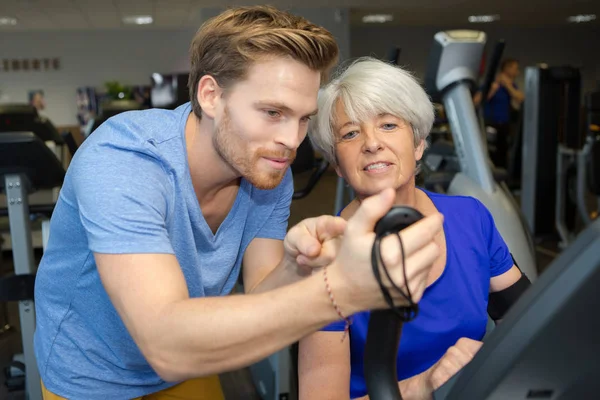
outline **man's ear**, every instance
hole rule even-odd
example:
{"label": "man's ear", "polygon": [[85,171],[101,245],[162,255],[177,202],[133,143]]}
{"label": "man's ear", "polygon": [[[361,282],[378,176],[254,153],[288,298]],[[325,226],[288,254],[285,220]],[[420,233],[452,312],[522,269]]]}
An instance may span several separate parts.
{"label": "man's ear", "polygon": [[222,88],[218,84],[215,78],[209,75],[205,75],[199,80],[198,84],[197,99],[200,105],[203,114],[212,119],[214,119],[218,104],[221,98]]}

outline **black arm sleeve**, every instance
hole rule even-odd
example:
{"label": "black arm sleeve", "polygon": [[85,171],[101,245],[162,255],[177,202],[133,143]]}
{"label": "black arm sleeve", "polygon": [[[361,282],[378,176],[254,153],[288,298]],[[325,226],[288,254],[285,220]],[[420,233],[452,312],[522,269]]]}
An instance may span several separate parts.
{"label": "black arm sleeve", "polygon": [[523,272],[520,279],[512,285],[501,291],[489,293],[488,308],[487,308],[489,316],[495,321],[501,320],[510,308],[531,285],[530,281]]}

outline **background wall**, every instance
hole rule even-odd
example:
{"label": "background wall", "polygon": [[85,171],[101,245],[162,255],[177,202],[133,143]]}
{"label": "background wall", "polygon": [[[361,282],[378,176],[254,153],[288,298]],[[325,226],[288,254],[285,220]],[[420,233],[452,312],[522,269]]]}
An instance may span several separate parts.
{"label": "background wall", "polygon": [[[526,66],[544,62],[550,65],[562,65],[569,64],[581,68],[584,90],[594,90],[600,80],[600,53],[594,48],[600,40],[600,29],[586,26],[570,26],[535,28],[508,26],[479,26],[488,34],[488,43],[492,43],[501,38],[506,41],[504,55],[520,59],[522,73]],[[438,27],[375,27],[369,26],[353,27],[351,31],[351,57],[374,55],[381,58],[385,57],[390,49],[395,46],[401,47],[400,63],[414,72],[419,78],[423,79],[434,34],[441,30],[458,28],[439,25]],[[473,25],[458,27],[473,29]],[[520,79],[522,86],[524,73]]]}
{"label": "background wall", "polygon": [[0,44],[0,59],[60,57],[61,67],[59,71],[10,71],[0,73],[0,90],[2,94],[1,102],[27,102],[29,90],[40,89],[44,90],[46,105],[44,112],[57,126],[76,124],[76,88],[84,86],[102,87],[106,81],[114,80],[133,85],[149,85],[151,72],[168,72],[188,71],[187,49],[194,31],[82,31],[78,32],[17,33],[2,33],[3,38]]}
{"label": "background wall", "polygon": [[[76,88],[84,86],[102,87],[106,81],[115,80],[128,85],[150,85],[150,75],[154,72],[164,73],[189,72],[188,47],[197,29],[173,30],[128,29],[108,31],[14,32],[3,32],[0,44],[0,59],[60,58],[61,68],[57,71],[18,71],[0,72],[0,103],[28,102],[28,91],[40,89],[45,92],[46,108],[43,113],[57,126],[76,125]],[[328,28],[338,40],[343,59],[350,55],[350,29],[347,10],[309,10],[297,9],[291,11],[306,16],[309,20]],[[220,11],[214,9],[203,12],[203,20]]]}
{"label": "background wall", "polygon": [[[102,87],[107,80],[115,80],[131,85],[148,85],[153,72],[168,73],[188,71],[188,47],[196,29],[166,30],[131,29],[106,31],[3,32],[0,44],[0,59],[60,57],[61,65],[60,71],[16,72],[0,72],[0,103],[27,101],[29,90],[44,89],[47,107],[45,113],[57,126],[76,125],[75,91],[77,87],[86,86]],[[541,62],[552,65],[569,64],[581,67],[584,81],[584,90],[594,89],[600,79],[600,53],[594,47],[600,40],[600,29],[587,26],[570,26],[539,28],[489,26],[485,28],[491,44],[500,37],[507,41],[505,55],[520,59],[523,67]],[[437,31],[456,27],[441,26],[436,27],[364,26],[350,27],[347,9],[335,10],[295,9],[291,11],[305,16],[314,22],[330,29],[339,43],[343,58],[367,55],[385,57],[392,46],[402,47],[401,63],[423,78],[433,37]],[[203,11],[202,20],[218,13],[219,8]]]}

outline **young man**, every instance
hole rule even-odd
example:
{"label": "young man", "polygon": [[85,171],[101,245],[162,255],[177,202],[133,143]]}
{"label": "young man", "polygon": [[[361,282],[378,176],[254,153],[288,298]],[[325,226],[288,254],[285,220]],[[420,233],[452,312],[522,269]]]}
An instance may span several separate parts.
{"label": "young man", "polygon": [[[386,306],[369,266],[374,224],[392,205],[394,193],[384,192],[368,200],[347,227],[342,219],[324,216],[303,221],[286,233],[293,186],[289,165],[306,133],[308,120],[315,111],[321,78],[337,60],[338,48],[331,34],[301,18],[267,7],[233,8],[207,22],[198,32],[191,45],[190,102],[173,111],[157,110],[124,113],[109,120],[84,142],[73,159],[52,218],[48,245],[37,275],[35,348],[46,399],[72,399],[143,398],[218,399],[223,397],[216,374],[252,364],[325,325],[359,311]],[[432,238],[441,228],[441,215],[430,217],[402,233],[409,287],[418,301],[429,267],[439,252]],[[384,259],[399,284],[403,285],[400,251],[389,237],[382,248]],[[247,294],[229,296],[241,269]],[[317,274],[311,273],[316,267],[325,267]]]}

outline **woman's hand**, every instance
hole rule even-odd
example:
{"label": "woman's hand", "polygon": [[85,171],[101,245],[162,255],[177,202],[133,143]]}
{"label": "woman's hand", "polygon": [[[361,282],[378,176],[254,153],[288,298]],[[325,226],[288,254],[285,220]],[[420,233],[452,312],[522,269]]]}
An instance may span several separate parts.
{"label": "woman's hand", "polygon": [[432,393],[444,384],[472,360],[481,347],[483,343],[479,341],[464,337],[458,340],[455,345],[449,348],[441,359],[429,369],[418,375],[401,382],[400,385],[401,390],[404,389],[402,396],[408,400],[428,400],[432,398]]}

